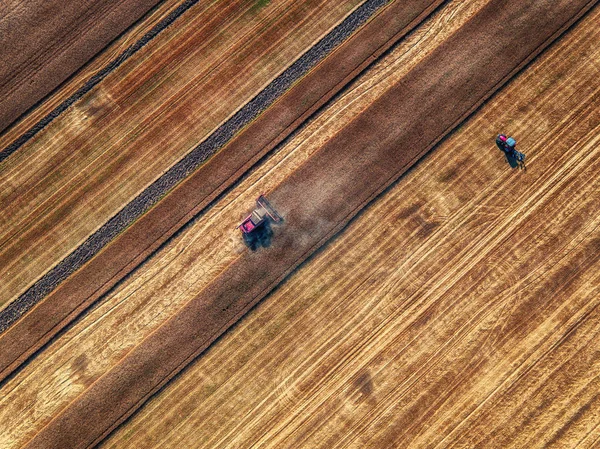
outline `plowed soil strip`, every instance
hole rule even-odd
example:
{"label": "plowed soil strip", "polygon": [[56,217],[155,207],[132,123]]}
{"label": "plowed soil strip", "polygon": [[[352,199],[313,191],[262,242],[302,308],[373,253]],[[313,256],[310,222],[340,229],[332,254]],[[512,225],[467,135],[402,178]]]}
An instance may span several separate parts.
{"label": "plowed soil strip", "polygon": [[[427,57],[398,84],[375,102],[269,195],[286,219],[286,224],[276,231],[272,247],[255,253],[246,252],[199,295],[131,352],[113,369],[96,382],[30,441],[28,447],[86,447],[100,441],[273,288],[300,263],[337,232],[363,207],[391,183],[446,134],[594,5],[596,1],[557,2],[548,0],[526,5],[516,0],[498,0],[490,3],[468,23]],[[505,23],[513,23],[512,34],[505,33]]]}
{"label": "plowed soil strip", "polygon": [[[159,0],[82,0],[69,2],[40,0],[29,2],[14,0],[3,3],[0,13],[1,56],[0,61],[0,132],[59,85],[114,39],[157,4]],[[10,153],[1,152],[0,161]]]}
{"label": "plowed soil strip", "polygon": [[[414,0],[410,2],[393,2],[293,87],[227,146],[220,151],[172,192],[45,298],[44,288],[37,285],[11,304],[0,313],[0,329],[7,329],[0,337],[0,345],[4,348],[0,357],[0,381],[4,378],[93,302],[104,294],[234,182],[257,161],[293,132],[303,121],[337,93],[353,78],[440,5],[442,0]],[[191,168],[217,149],[231,129],[225,126],[186,158],[163,176],[95,235],[101,241],[109,241],[162,196],[166,188],[185,176]],[[43,278],[51,286],[60,283],[61,269],[81,266],[86,261],[76,252],[62,262],[51,279]],[[15,321],[42,298],[41,302],[19,320]],[[96,252],[104,245],[90,244]],[[237,115],[232,120],[235,125]]]}

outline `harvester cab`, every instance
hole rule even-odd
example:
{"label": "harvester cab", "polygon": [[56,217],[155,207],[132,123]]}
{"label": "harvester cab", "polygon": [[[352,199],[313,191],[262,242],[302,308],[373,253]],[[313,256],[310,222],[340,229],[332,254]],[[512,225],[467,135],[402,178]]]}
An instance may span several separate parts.
{"label": "harvester cab", "polygon": [[238,227],[241,231],[245,242],[253,250],[260,245],[267,246],[273,233],[270,226],[271,222],[276,224],[281,223],[283,219],[267,200],[264,195],[260,195],[256,201],[256,207],[241,223]]}

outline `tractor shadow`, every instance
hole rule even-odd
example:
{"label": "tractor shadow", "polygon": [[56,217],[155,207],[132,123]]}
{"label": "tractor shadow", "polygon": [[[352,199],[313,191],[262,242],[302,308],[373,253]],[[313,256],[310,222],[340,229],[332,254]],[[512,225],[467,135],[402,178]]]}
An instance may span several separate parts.
{"label": "tractor shadow", "polygon": [[248,248],[252,251],[256,251],[261,247],[268,248],[271,244],[273,235],[273,231],[271,225],[269,221],[265,221],[262,225],[255,229],[252,233],[243,235],[244,242]]}
{"label": "tractor shadow", "polygon": [[525,171],[526,171],[526,166],[524,161],[521,161],[516,158],[515,154],[511,153],[508,153],[503,150],[499,148],[499,149],[504,155],[507,162],[510,166],[511,168],[516,169],[521,169]]}

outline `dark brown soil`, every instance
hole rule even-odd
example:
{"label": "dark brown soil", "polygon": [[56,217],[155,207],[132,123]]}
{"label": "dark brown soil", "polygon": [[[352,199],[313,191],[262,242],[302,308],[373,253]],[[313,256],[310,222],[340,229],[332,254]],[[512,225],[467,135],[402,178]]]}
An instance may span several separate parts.
{"label": "dark brown soil", "polygon": [[[97,381],[48,424],[29,444],[30,448],[86,447],[97,443],[134,412],[153,394],[207,347],[321,245],[338,232],[355,214],[412,165],[437,142],[563,32],[597,1],[557,1],[545,0],[528,5],[516,0],[497,0],[490,3],[455,34],[441,45],[382,97],[372,104],[353,122],[333,138],[282,184],[268,194],[272,203],[285,217],[285,225],[275,229],[272,247],[259,251],[245,253],[199,295],[131,352],[113,369]],[[513,27],[507,32],[507,23]]]}

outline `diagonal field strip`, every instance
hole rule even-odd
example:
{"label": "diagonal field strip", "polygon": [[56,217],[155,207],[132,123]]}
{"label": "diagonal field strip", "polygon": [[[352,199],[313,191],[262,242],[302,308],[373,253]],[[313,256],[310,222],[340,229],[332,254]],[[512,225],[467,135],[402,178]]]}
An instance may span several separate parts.
{"label": "diagonal field strip", "polygon": [[[256,13],[250,9],[256,0],[225,0],[199,3],[175,25],[130,59],[55,121],[50,127],[0,165],[0,208],[5,211],[0,217],[0,274],[5,280],[0,286],[0,310],[32,288],[31,294],[42,294],[91,257],[113,236],[136,218],[135,212],[156,200],[150,193],[165,193],[165,179],[172,181],[176,174],[157,180],[207,138],[322,38],[351,15],[366,0],[309,0],[300,4],[291,0],[280,0]],[[201,154],[180,163],[187,169],[201,158]],[[132,212],[133,205],[119,215],[125,206],[138,196],[137,209]],[[248,65],[244,76],[237,76],[240,65]],[[111,218],[112,223],[95,235]],[[242,119],[251,120],[253,111]],[[142,193],[156,181],[154,188]]]}
{"label": "diagonal field strip", "polygon": [[[533,5],[524,5],[516,0],[497,0],[491,2],[456,33],[429,55],[388,92],[372,104],[358,117],[268,195],[286,219],[286,224],[276,231],[273,246],[265,251],[243,254],[200,294],[126,356],[115,368],[99,379],[56,417],[29,443],[28,447],[87,447],[97,443],[134,412],[153,394],[317,249],[343,228],[358,211],[377,196],[445,135],[472,112],[594,5],[597,1],[563,2],[540,1]],[[505,23],[513,24],[512,34],[503,33]],[[504,65],[495,64],[500,59]]]}
{"label": "diagonal field strip", "polygon": [[[45,279],[47,286],[37,284],[0,313],[0,329],[7,329],[0,337],[0,345],[4,348],[0,358],[0,379],[4,378],[90,304],[107,291],[241,176],[251,166],[284,139],[305,120],[375,59],[412,29],[441,4],[442,0],[415,0],[410,2],[395,2],[390,4],[293,87],[243,131],[239,136],[124,232],[80,270],[68,279],[13,326],[9,326],[48,293],[50,289],[93,256],[164,195],[173,184],[184,177],[245,123],[234,116],[232,124],[227,124],[129,205],[85,244],[60,264],[56,272]],[[365,13],[373,12],[378,3],[368,2],[369,8],[356,10],[360,14],[353,19],[354,25],[341,27],[342,35],[359,26]],[[334,30],[332,39],[322,41],[325,49],[341,37]],[[279,95],[282,82],[272,89]],[[256,112],[255,103],[247,108]],[[273,91],[265,97],[272,100]],[[316,55],[309,51],[308,55],[312,58]],[[293,75],[288,81],[295,81]]]}
{"label": "diagonal field strip", "polygon": [[[45,0],[28,2],[13,1],[4,3],[0,7],[0,41],[2,45],[0,71],[0,133],[24,113],[52,91],[157,4],[159,0],[109,0],[98,1],[82,0],[69,2],[49,1]],[[49,123],[75,100],[69,98],[10,147],[0,151],[0,163],[28,139]],[[117,59],[93,78],[99,80],[117,64],[119,64],[153,36],[149,34],[146,39],[128,49]],[[82,89],[91,89],[88,82]]]}

